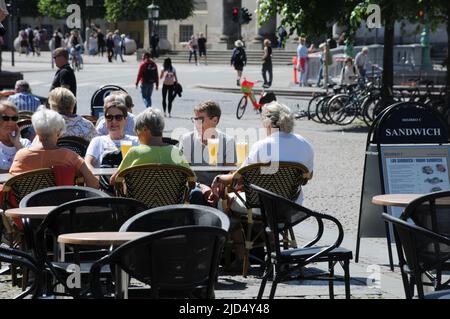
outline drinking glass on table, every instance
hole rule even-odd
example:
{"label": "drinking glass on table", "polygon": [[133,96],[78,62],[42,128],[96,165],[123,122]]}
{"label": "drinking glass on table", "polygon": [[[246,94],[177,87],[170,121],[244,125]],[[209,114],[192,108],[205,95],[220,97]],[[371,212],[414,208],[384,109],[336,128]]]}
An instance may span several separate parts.
{"label": "drinking glass on table", "polygon": [[237,166],[240,166],[244,162],[246,157],[247,157],[249,149],[249,146],[247,142],[237,142],[236,145],[237,164]]}
{"label": "drinking glass on table", "polygon": [[122,158],[126,158],[125,157],[129,150],[132,146],[132,141],[124,140],[120,142],[120,145],[122,154]]}
{"label": "drinking glass on table", "polygon": [[211,138],[213,139],[208,139],[208,146],[209,160],[209,164],[212,165],[217,165],[217,161],[219,145],[219,139],[215,138]]}

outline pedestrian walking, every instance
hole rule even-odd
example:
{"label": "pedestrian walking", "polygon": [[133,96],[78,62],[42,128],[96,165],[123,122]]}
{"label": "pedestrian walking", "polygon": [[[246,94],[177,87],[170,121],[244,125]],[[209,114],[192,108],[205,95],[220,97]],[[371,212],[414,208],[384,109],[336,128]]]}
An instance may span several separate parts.
{"label": "pedestrian walking", "polygon": [[233,50],[230,64],[233,66],[237,73],[237,86],[240,86],[240,82],[242,75],[244,66],[246,66],[247,60],[246,53],[243,47],[244,45],[242,41],[241,40],[237,40],[236,42],[235,40],[235,47]]}
{"label": "pedestrian walking", "polygon": [[170,58],[165,58],[163,65],[163,69],[161,72],[160,79],[163,79],[162,95],[163,101],[162,100],[164,115],[166,118],[166,97],[168,100],[168,114],[170,118],[171,116],[172,104],[175,97],[175,93],[174,90],[176,82],[178,82],[177,77],[176,70],[173,66]]}
{"label": "pedestrian walking", "polygon": [[[70,90],[76,98],[77,89],[77,85],[74,70],[70,67],[69,62],[69,54],[67,49],[63,48],[54,49],[53,58],[58,69],[54,77],[50,90],[51,92],[55,88],[62,87]],[[73,111],[75,115],[77,108],[76,104]]]}
{"label": "pedestrian walking", "polygon": [[278,29],[278,34],[279,38],[278,45],[277,47],[280,48],[284,48],[284,45],[285,39],[287,36],[287,32],[283,26],[280,26]]}
{"label": "pedestrian walking", "polygon": [[307,47],[306,46],[306,38],[304,37],[300,37],[299,40],[299,44],[297,48],[297,69],[299,73],[299,83],[300,87],[304,87],[307,86],[308,64],[308,55],[309,51]]}
{"label": "pedestrian walking", "polygon": [[20,54],[25,53],[27,56],[28,54],[28,36],[26,31],[25,30],[21,30],[20,32],[19,30],[20,46]]}
{"label": "pedestrian walking", "polygon": [[41,47],[41,37],[40,28],[36,26],[33,32],[34,37],[33,38],[33,46],[35,51],[38,57],[41,53],[40,45]]}
{"label": "pedestrian walking", "polygon": [[150,53],[146,52],[143,57],[143,61],[139,67],[136,83],[135,84],[137,89],[140,82],[141,84],[141,92],[144,102],[145,107],[151,107],[152,105],[151,97],[153,90],[154,85],[157,91],[159,87],[159,82],[158,71],[156,63],[153,61]]}
{"label": "pedestrian walking", "polygon": [[98,49],[97,44],[98,46],[98,41],[95,33],[91,33],[90,37],[89,38],[89,55],[94,56],[98,53]]}
{"label": "pedestrian walking", "polygon": [[125,44],[126,40],[126,36],[125,34],[121,34],[121,54],[124,55],[126,54],[126,48]]}
{"label": "pedestrian walking", "polygon": [[29,27],[28,25],[28,29],[27,27],[26,31],[28,39],[28,53],[32,52],[34,57],[35,53],[34,46],[34,32],[30,25]]}
{"label": "pedestrian walking", "polygon": [[114,44],[113,35],[110,31],[107,35],[106,44],[107,52],[108,62],[112,63],[112,59],[114,54]]}
{"label": "pedestrian walking", "polygon": [[198,64],[197,58],[198,42],[195,36],[193,34],[188,44],[189,48],[189,63],[191,63],[192,55],[194,55],[195,63],[197,66]]}
{"label": "pedestrian walking", "polygon": [[158,53],[157,49],[159,44],[159,37],[157,33],[152,33],[152,35],[150,41],[151,50],[151,54],[153,58],[157,58],[158,57]]}
{"label": "pedestrian walking", "polygon": [[368,47],[363,47],[360,52],[356,55],[355,59],[355,63],[358,70],[359,74],[364,81],[367,73],[367,71],[368,55],[369,51]]}
{"label": "pedestrian walking", "polygon": [[115,30],[113,37],[114,45],[114,58],[117,62],[117,56],[119,55],[120,57],[122,62],[125,62],[122,55],[121,44],[122,40],[120,34],[119,35],[119,30]]}
{"label": "pedestrian walking", "polygon": [[[272,55],[272,51],[271,42],[269,39],[265,39],[264,42],[264,53],[262,59],[263,63],[262,64],[262,74],[264,82],[263,87],[266,88],[270,87],[272,84],[273,76]],[[267,72],[268,74],[268,80],[267,77]]]}
{"label": "pedestrian walking", "polygon": [[207,59],[206,48],[206,44],[207,40],[203,33],[200,33],[197,41],[198,43],[199,55],[199,59],[203,58],[202,57],[203,55],[205,65],[207,65]]}
{"label": "pedestrian walking", "polygon": [[101,53],[102,58],[103,56],[103,55],[105,51],[106,44],[105,40],[105,36],[100,28],[97,28],[97,42],[98,52]]}

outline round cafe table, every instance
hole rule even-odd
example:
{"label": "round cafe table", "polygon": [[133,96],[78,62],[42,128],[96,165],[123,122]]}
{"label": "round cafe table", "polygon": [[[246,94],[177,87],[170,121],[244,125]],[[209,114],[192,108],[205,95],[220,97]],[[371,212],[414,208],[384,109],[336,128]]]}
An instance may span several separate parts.
{"label": "round cafe table", "polygon": [[58,242],[62,244],[79,245],[99,246],[120,245],[127,242],[151,234],[148,232],[88,232],[84,233],[73,233],[63,234],[58,236]]}
{"label": "round cafe table", "polygon": [[[372,198],[372,203],[377,205],[384,206],[391,206],[404,207],[408,206],[411,202],[420,197],[424,196],[426,194],[385,194],[383,195],[377,195]],[[436,205],[446,206],[450,205],[450,198],[441,198],[436,200]]]}
{"label": "round cafe table", "polygon": [[15,208],[6,210],[5,213],[6,216],[12,218],[20,218],[41,219],[45,219],[47,216],[49,212],[50,212],[58,206],[35,206],[37,207],[33,207]]}

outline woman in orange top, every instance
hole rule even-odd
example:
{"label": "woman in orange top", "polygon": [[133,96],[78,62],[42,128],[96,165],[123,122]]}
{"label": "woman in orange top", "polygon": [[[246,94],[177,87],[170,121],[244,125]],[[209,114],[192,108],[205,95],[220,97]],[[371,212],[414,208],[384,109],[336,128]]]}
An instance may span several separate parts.
{"label": "woman in orange top", "polygon": [[59,148],[57,145],[58,138],[64,133],[65,127],[65,123],[63,117],[56,112],[42,107],[32,115],[32,123],[36,133],[37,137],[33,143],[29,148],[23,148],[17,152],[9,172],[13,175],[17,175],[32,170],[43,168],[50,168],[53,166],[61,166],[72,167],[84,177],[85,182],[88,187],[98,188],[98,180],[88,168],[83,159],[77,154],[69,149]]}

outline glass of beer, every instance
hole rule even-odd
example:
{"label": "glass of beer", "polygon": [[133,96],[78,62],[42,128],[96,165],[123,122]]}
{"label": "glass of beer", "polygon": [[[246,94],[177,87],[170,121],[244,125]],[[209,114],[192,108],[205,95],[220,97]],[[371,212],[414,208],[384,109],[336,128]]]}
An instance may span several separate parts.
{"label": "glass of beer", "polygon": [[122,154],[122,158],[126,158],[125,157],[129,150],[132,146],[132,141],[124,140],[120,142],[120,146]]}
{"label": "glass of beer", "polygon": [[217,165],[217,161],[219,145],[219,139],[215,138],[211,138],[213,139],[208,139],[208,146],[209,160],[209,164],[212,165]]}
{"label": "glass of beer", "polygon": [[237,166],[240,166],[245,160],[248,154],[249,148],[248,143],[246,142],[237,142],[236,145],[237,164]]}

